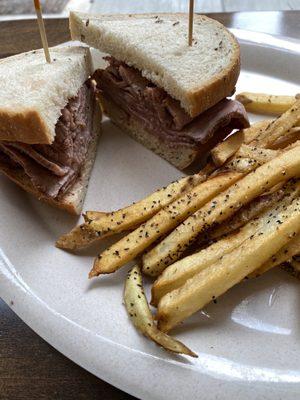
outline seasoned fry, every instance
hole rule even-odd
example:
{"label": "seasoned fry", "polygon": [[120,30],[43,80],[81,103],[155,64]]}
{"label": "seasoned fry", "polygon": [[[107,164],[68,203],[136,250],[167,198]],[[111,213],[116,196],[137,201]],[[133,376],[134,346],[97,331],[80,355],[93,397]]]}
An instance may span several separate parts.
{"label": "seasoned fry", "polygon": [[243,144],[240,148],[236,153],[233,158],[226,163],[226,169],[232,170],[243,173],[248,173],[277,156],[281,152],[277,150],[264,149],[258,147],[254,147],[247,145]]}
{"label": "seasoned fry", "polygon": [[263,164],[269,161],[280,154],[280,151],[276,150],[266,149],[252,146],[243,144],[240,147],[236,154],[236,157],[245,158],[252,158],[256,161],[262,164]]}
{"label": "seasoned fry", "polygon": [[274,267],[279,265],[285,262],[292,260],[292,257],[300,253],[300,235],[298,235],[290,241],[283,247],[279,250],[279,252],[274,255],[264,264],[257,270],[248,276],[252,278],[253,278],[261,275]]}
{"label": "seasoned fry", "polygon": [[63,249],[74,250],[81,249],[86,247],[90,245],[100,239],[97,235],[97,232],[90,230],[86,229],[85,223],[80,225],[74,228],[68,233],[62,236],[58,239],[56,243],[56,247]]}
{"label": "seasoned fry", "polygon": [[243,244],[228,254],[226,254],[216,263],[205,269],[190,279],[181,287],[165,295],[160,301],[158,305],[158,312],[157,316],[159,329],[167,332],[184,319],[203,307],[208,303],[217,298],[252,272],[257,269],[291,240],[291,238],[298,234],[300,230],[300,202],[299,198],[292,202],[290,206],[278,214],[270,216],[270,222],[266,224],[253,235],[248,238]]}
{"label": "seasoned fry", "polygon": [[193,189],[162,209],[150,219],[135,230],[107,249],[100,255],[96,259],[92,270],[89,276],[92,277],[105,273],[112,273],[134,258],[141,253],[159,238],[173,229],[182,221],[210,200],[218,193],[230,186],[240,178],[241,174],[233,172],[227,172],[206,181],[200,184]]}
{"label": "seasoned fry", "polygon": [[245,107],[248,112],[256,113],[259,114],[280,115],[285,112],[295,104],[296,98],[295,96],[271,95],[270,94],[258,93],[242,92],[236,96],[236,99],[242,103]]}
{"label": "seasoned fry", "polygon": [[232,156],[233,156],[243,143],[244,141],[244,131],[240,130],[216,146],[211,152],[212,159],[216,166],[221,166]]}
{"label": "seasoned fry", "polygon": [[128,315],[136,328],[143,334],[165,349],[174,353],[183,354],[193,357],[199,357],[182,343],[164,333],[159,331],[154,321],[153,315],[152,315],[143,289],[142,276],[139,268],[135,265],[129,273],[125,283],[124,300]]}
{"label": "seasoned fry", "polygon": [[300,140],[300,127],[294,127],[296,128],[292,128],[285,133],[286,134],[282,136],[277,139],[271,146],[272,149],[282,149],[287,147],[295,142]]}
{"label": "seasoned fry", "polygon": [[[257,224],[251,221],[250,226],[246,225],[240,232],[232,234],[227,237],[222,239],[197,253],[178,261],[166,268],[156,281],[154,283],[152,287],[152,295],[151,304],[157,306],[158,302],[165,294],[183,285],[187,280],[211,265],[216,262],[225,254],[230,252],[241,244],[246,239],[250,236],[249,232],[254,232]],[[161,271],[157,270],[153,270],[151,274],[147,270],[147,274],[154,276],[158,276]]]}
{"label": "seasoned fry", "polygon": [[281,137],[290,129],[295,126],[300,119],[300,99],[295,101],[295,103],[290,109],[283,114],[277,119],[271,122],[265,129],[256,139],[254,143],[261,147],[267,147],[265,148],[271,147],[273,143],[274,143]]}
{"label": "seasoned fry", "polygon": [[98,240],[114,235],[121,232],[130,231],[136,229],[140,224],[148,219],[166,205],[173,201],[185,192],[188,191],[201,182],[205,180],[208,175],[216,168],[209,164],[197,174],[180,179],[163,188],[158,190],[146,198],[129,206],[114,212],[108,212],[88,211],[83,216],[86,222],[75,228],[70,232],[60,237],[56,242],[56,246],[63,249],[74,250],[82,249],[92,244]]}
{"label": "seasoned fry", "polygon": [[205,239],[208,241],[215,240],[240,228],[263,212],[268,208],[271,207],[281,200],[281,199],[291,191],[293,192],[294,186],[290,186],[288,183],[288,187],[284,188],[279,188],[276,192],[260,196],[249,204],[244,207],[232,217],[229,225],[226,221],[222,224],[213,229],[212,231],[208,232]]}
{"label": "seasoned fry", "polygon": [[272,121],[273,120],[264,120],[255,123],[250,126],[250,127],[243,130],[244,134],[244,144],[249,144],[255,140],[266,128]]}
{"label": "seasoned fry", "polygon": [[209,202],[188,218],[155,247],[143,256],[143,270],[158,268],[164,268],[178,260],[182,253],[194,242],[198,235],[214,225],[225,221],[242,207],[271,188],[279,183],[300,175],[300,155],[299,146],[290,150],[284,152],[278,156],[249,174]]}
{"label": "seasoned fry", "polygon": [[259,218],[252,220],[237,232],[226,236],[222,239],[197,253],[182,259],[169,266],[155,282],[152,288],[152,300],[150,304],[157,305],[159,300],[167,293],[183,285],[187,280],[219,260],[225,254],[229,253],[240,245],[253,234],[263,227],[263,225],[268,223],[270,215],[277,215],[280,211],[289,205],[293,200],[299,196],[300,192],[300,183],[292,184],[292,188],[282,200],[279,204],[274,204],[273,207],[269,207],[261,214]]}
{"label": "seasoned fry", "polygon": [[144,199],[136,203],[122,209],[109,213],[105,213],[94,219],[97,214],[89,212],[86,213],[86,218],[89,223],[89,228],[98,232],[98,236],[102,236],[108,233],[113,234],[125,231],[137,226],[146,221],[167,205],[179,197],[184,193],[187,192],[197,185],[205,180],[213,167],[208,165],[205,169],[194,175],[186,177],[172,183],[166,187],[158,190]]}

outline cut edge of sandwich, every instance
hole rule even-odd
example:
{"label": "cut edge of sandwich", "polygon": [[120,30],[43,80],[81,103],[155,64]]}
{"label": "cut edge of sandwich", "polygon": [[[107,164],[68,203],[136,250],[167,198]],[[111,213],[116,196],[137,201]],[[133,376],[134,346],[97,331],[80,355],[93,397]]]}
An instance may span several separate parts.
{"label": "cut edge of sandwich", "polygon": [[[0,141],[15,141],[30,144],[52,144],[55,139],[55,126],[61,114],[61,110],[66,106],[70,98],[74,97],[80,88],[92,73],[91,55],[88,47],[82,46],[62,46],[50,48],[52,60],[50,64],[46,63],[42,49],[32,51],[5,58],[0,60],[0,74],[2,78],[0,93],[3,101],[0,107]],[[19,99],[11,99],[10,95],[11,91],[17,91]],[[27,82],[21,74],[28,75],[30,71]],[[14,73],[17,78],[12,80]],[[40,101],[43,96],[44,101]]]}
{"label": "cut edge of sandwich", "polygon": [[[240,50],[239,45],[235,37],[221,24],[217,21],[202,15],[195,15],[194,23],[212,23],[216,30],[220,30],[225,35],[231,46],[230,56],[226,65],[220,72],[215,74],[203,84],[197,87],[196,83],[192,90],[186,90],[168,71],[164,66],[164,61],[158,62],[145,53],[141,55],[139,49],[135,49],[134,43],[124,43],[120,44],[115,36],[101,26],[101,21],[112,21],[157,18],[160,19],[167,18],[175,23],[179,21],[187,23],[187,14],[144,14],[122,15],[98,15],[92,16],[83,13],[71,12],[69,21],[71,34],[72,39],[81,41],[103,52],[110,54],[118,60],[136,68],[141,71],[144,76],[158,86],[162,88],[175,99],[179,100],[182,106],[191,117],[195,117],[211,107],[226,97],[232,95],[240,72]],[[191,63],[195,55],[191,55]]]}
{"label": "cut edge of sandwich", "polygon": [[94,99],[94,110],[92,131],[93,135],[87,151],[86,158],[79,175],[76,181],[70,188],[61,198],[57,199],[50,198],[39,191],[35,188],[28,177],[23,170],[17,170],[0,161],[0,171],[25,191],[35,196],[39,200],[66,211],[71,214],[78,215],[81,213],[89,182],[97,151],[98,138],[99,138],[101,131],[101,109],[96,99]]}
{"label": "cut edge of sandwich", "polygon": [[172,164],[178,169],[183,170],[191,164],[197,159],[198,153],[197,149],[181,144],[178,146],[174,146],[170,148],[169,144],[160,139],[142,127],[139,121],[138,121],[133,118],[128,119],[127,115],[121,108],[108,98],[99,93],[99,97],[104,114],[108,116],[113,123],[135,140],[140,143],[148,149]]}

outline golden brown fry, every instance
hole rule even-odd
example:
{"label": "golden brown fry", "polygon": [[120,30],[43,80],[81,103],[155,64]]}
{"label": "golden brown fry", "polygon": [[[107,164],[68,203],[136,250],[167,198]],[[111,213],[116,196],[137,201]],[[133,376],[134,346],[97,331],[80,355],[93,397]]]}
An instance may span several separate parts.
{"label": "golden brown fry", "polygon": [[260,135],[255,139],[254,143],[261,147],[266,147],[266,148],[270,147],[281,137],[290,129],[295,126],[300,119],[300,99],[295,101],[295,103],[292,107],[278,118],[270,123]]}
{"label": "golden brown fry", "polygon": [[153,317],[149,308],[149,306],[143,290],[142,276],[139,268],[135,265],[129,273],[125,283],[124,300],[128,315],[134,325],[140,332],[153,341],[167,350],[179,354],[184,354],[193,357],[199,357],[182,343],[179,341],[158,330]]}
{"label": "golden brown fry", "polygon": [[194,254],[176,262],[168,267],[156,281],[152,288],[152,299],[151,304],[156,305],[160,299],[167,293],[181,286],[190,278],[219,260],[225,254],[229,253],[240,245],[253,234],[263,227],[263,225],[268,223],[271,214],[276,215],[281,210],[290,205],[293,200],[299,196],[300,192],[300,183],[294,183],[286,193],[285,197],[279,203],[277,202],[265,209],[258,218],[251,220],[240,230],[221,239],[217,242],[202,250]]}
{"label": "golden brown fry", "polygon": [[96,213],[90,212],[86,212],[86,218],[89,222],[89,229],[97,231],[98,237],[105,235],[109,232],[111,234],[119,233],[133,228],[148,220],[160,210],[182,195],[183,193],[187,192],[197,185],[205,180],[214,167],[208,164],[204,169],[197,174],[183,178],[170,184],[168,186],[158,190],[142,200],[120,210],[109,213],[104,213],[97,217]]}
{"label": "golden brown fry", "polygon": [[265,129],[272,121],[273,120],[265,120],[254,123],[250,127],[243,130],[244,134],[244,142],[245,144],[249,144],[255,140]]}
{"label": "golden brown fry", "polygon": [[62,236],[58,239],[56,243],[56,247],[63,249],[72,250],[76,250],[84,248],[90,245],[100,239],[102,239],[97,236],[97,232],[86,229],[85,223],[81,225],[74,228],[68,233]]}
{"label": "golden brown fry", "polygon": [[230,219],[230,224],[226,221],[222,224],[218,226],[211,231],[207,234],[205,239],[206,241],[215,240],[236,230],[240,228],[263,212],[270,207],[271,207],[281,200],[287,194],[294,191],[294,187],[293,184],[290,188],[289,184],[287,188],[279,188],[276,192],[260,196],[249,204],[244,207],[238,212]]}
{"label": "golden brown fry", "polygon": [[[250,236],[249,232],[255,232],[257,223],[255,221],[251,222],[243,228],[240,232],[231,234],[197,253],[178,261],[166,268],[154,283],[152,287],[152,295],[151,304],[156,307],[160,299],[167,293],[180,287],[189,279],[195,275],[219,260],[223,255],[230,252],[241,244],[246,239]],[[158,276],[160,271],[154,270],[148,274],[154,276]]]}
{"label": "golden brown fry", "polygon": [[300,235],[298,235],[290,241],[274,255],[264,264],[257,270],[248,276],[252,278],[253,278],[261,275],[274,267],[275,267],[283,263],[291,260],[293,256],[297,255],[300,251]]}
{"label": "golden brown fry", "polygon": [[300,140],[300,127],[294,127],[296,128],[292,128],[285,133],[286,134],[282,136],[277,139],[271,146],[272,149],[281,149],[285,148],[290,145],[291,145],[295,142]]}
{"label": "golden brown fry", "polygon": [[245,107],[248,112],[260,114],[279,115],[285,112],[295,104],[296,98],[295,96],[272,95],[268,94],[260,93],[242,92],[236,96],[236,99],[242,103]]}
{"label": "golden brown fry", "polygon": [[162,297],[158,305],[158,312],[157,316],[159,329],[167,332],[183,320],[197,311],[202,308],[211,301],[217,298],[239,282],[252,272],[257,269],[291,240],[300,230],[300,202],[299,198],[290,203],[292,204],[277,214],[270,216],[270,222],[266,224],[253,235],[248,238],[243,244],[228,254],[226,254],[216,263],[205,269],[190,279],[186,281],[184,285]]}
{"label": "golden brown fry", "polygon": [[89,276],[92,277],[105,273],[112,273],[134,258],[141,253],[159,238],[173,229],[181,222],[215,196],[216,194],[225,189],[240,178],[242,175],[234,172],[227,172],[201,183],[189,192],[184,194],[172,203],[165,207],[134,231],[113,245],[96,258],[93,268]]}
{"label": "golden brown fry", "polygon": [[178,260],[183,252],[195,241],[199,234],[205,232],[207,229],[228,219],[242,207],[268,190],[279,183],[300,175],[300,155],[299,146],[290,150],[284,152],[278,156],[249,174],[209,202],[182,223],[154,248],[144,255],[143,260],[143,270],[158,268],[164,268]]}
{"label": "golden brown fry", "polygon": [[240,130],[226,139],[226,140],[218,144],[211,152],[212,159],[216,166],[221,166],[232,156],[233,156],[243,143],[244,141],[244,131]]}

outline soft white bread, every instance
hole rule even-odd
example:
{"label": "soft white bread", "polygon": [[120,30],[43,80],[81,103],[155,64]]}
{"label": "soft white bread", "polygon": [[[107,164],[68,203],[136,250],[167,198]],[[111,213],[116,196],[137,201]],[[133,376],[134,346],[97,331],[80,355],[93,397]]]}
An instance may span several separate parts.
{"label": "soft white bread", "polygon": [[180,101],[182,107],[193,117],[198,115],[218,102],[225,97],[232,94],[240,71],[240,52],[238,43],[232,34],[220,23],[203,15],[195,15],[194,24],[193,45],[188,47],[187,36],[188,14],[151,14],[129,15],[93,15],[70,12],[70,28],[72,38],[86,43],[141,71],[143,75],[158,86],[163,88],[174,98]]}
{"label": "soft white bread", "polygon": [[58,199],[52,199],[44,195],[35,188],[28,177],[23,170],[13,168],[3,162],[0,161],[0,171],[26,191],[32,194],[40,200],[73,214],[79,215],[81,213],[83,204],[87,190],[92,169],[96,155],[98,139],[101,132],[101,109],[95,100],[94,103],[94,107],[95,107],[93,119],[93,136],[88,149],[86,160],[81,170],[80,175],[76,182],[62,198]]}
{"label": "soft white bread", "polygon": [[55,126],[61,114],[61,110],[65,107],[71,97],[75,96],[79,89],[91,74],[91,59],[89,49],[83,46],[52,47],[50,50],[52,60],[50,64],[46,62],[42,49],[21,54],[0,60],[0,74],[1,78],[0,91],[1,104],[0,109],[0,140],[17,141],[32,144],[51,144],[55,137]]}

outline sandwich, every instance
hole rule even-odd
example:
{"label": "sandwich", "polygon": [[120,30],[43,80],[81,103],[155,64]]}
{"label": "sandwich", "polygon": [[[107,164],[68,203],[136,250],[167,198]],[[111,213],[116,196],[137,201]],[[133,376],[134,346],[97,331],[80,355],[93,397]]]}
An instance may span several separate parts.
{"label": "sandwich", "polygon": [[0,74],[1,78],[0,93],[1,98],[0,115],[0,171],[26,191],[34,195],[39,199],[74,214],[79,214],[81,211],[89,179],[96,154],[97,140],[100,128],[101,110],[95,99],[95,88],[90,77],[92,72],[90,51],[87,47],[79,46],[50,48],[52,63],[46,63],[42,49],[21,54],[0,60]]}
{"label": "sandwich", "polygon": [[72,12],[70,16],[70,29],[72,38],[83,42],[105,54],[106,67],[96,70],[94,75],[102,107],[106,115],[118,126],[136,140],[180,169],[184,169],[193,164],[199,164],[214,146],[234,130],[247,127],[249,123],[243,105],[236,101],[227,98],[233,94],[240,70],[240,48],[235,38],[221,23],[202,15],[195,15],[192,47],[187,44],[187,16],[183,14],[163,14],[96,16]]}

